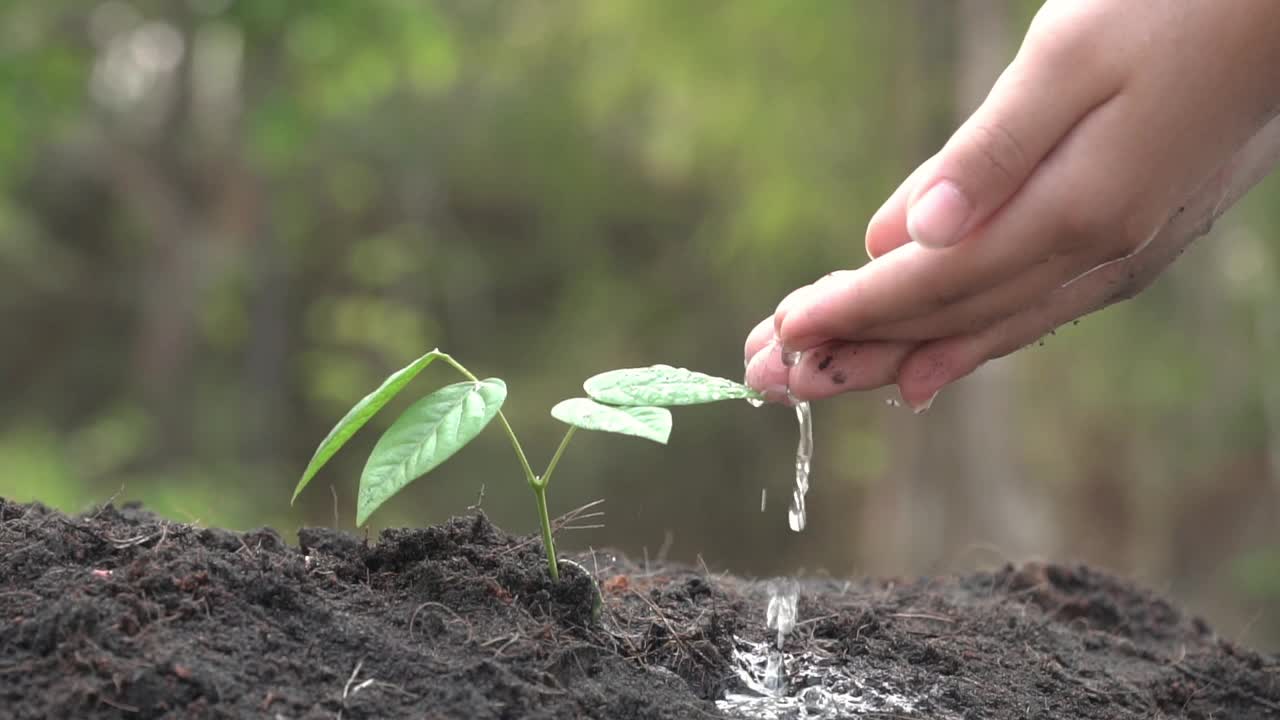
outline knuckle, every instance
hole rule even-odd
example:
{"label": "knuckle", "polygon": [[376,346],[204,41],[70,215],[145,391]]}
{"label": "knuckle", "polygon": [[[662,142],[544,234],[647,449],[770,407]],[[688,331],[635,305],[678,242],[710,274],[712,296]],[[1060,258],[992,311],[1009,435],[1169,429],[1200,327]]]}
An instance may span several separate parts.
{"label": "knuckle", "polygon": [[1008,127],[996,120],[973,123],[968,134],[968,143],[973,160],[984,175],[993,176],[1006,183],[1016,186],[1030,170],[1027,154],[1022,144]]}
{"label": "knuckle", "polygon": [[1084,30],[1090,24],[1080,22],[1079,9],[1064,7],[1060,4],[1049,3],[1036,14],[1028,28],[1025,39],[1019,54],[1029,62],[1075,71],[1090,66],[1097,55],[1096,48],[1097,38],[1091,33]]}
{"label": "knuckle", "polygon": [[1114,23],[1107,20],[1105,11],[1086,7],[1090,3],[1047,3],[1032,21],[1014,61],[1016,65],[1029,69],[1043,82],[1070,84],[1083,80],[1093,87],[1112,85],[1123,80],[1126,64],[1113,54],[1099,53],[1100,35],[1115,33]]}

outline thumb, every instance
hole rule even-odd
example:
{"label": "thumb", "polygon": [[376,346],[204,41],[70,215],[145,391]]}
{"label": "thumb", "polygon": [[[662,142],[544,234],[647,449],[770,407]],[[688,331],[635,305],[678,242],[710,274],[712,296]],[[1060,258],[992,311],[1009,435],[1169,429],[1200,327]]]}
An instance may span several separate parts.
{"label": "thumb", "polygon": [[1098,64],[1084,50],[1084,44],[1059,37],[1029,39],[1013,62],[1000,77],[985,100],[936,155],[925,162],[873,217],[867,230],[867,250],[874,258],[910,241],[933,249],[954,245],[1011,199],[1040,163],[1080,120],[1116,93],[1119,83],[1113,80],[1114,73],[1089,71],[1088,65]]}

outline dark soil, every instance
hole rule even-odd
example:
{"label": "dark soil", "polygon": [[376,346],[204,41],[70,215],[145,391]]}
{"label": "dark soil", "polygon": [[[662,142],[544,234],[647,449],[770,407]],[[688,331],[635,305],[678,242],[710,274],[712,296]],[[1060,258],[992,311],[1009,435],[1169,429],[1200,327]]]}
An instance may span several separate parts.
{"label": "dark soil", "polygon": [[[734,637],[763,640],[766,596],[762,584],[682,567],[648,572],[606,554],[577,558],[603,588],[604,610],[593,619],[593,586],[585,571],[566,564],[560,585],[547,581],[537,539],[509,537],[478,514],[428,529],[387,531],[374,544],[323,528],[302,530],[295,549],[269,528],[244,534],[173,523],[134,508],[108,506],[74,519],[42,507],[0,502],[0,718],[603,718],[720,718],[713,701],[738,682],[729,665]],[[1161,598],[1088,568],[1030,565],[975,575],[903,582],[807,581],[800,601],[801,624],[788,642],[845,665],[870,686],[888,682],[927,698],[910,718],[1209,718],[1239,720],[1280,718],[1280,660],[1229,643]]]}

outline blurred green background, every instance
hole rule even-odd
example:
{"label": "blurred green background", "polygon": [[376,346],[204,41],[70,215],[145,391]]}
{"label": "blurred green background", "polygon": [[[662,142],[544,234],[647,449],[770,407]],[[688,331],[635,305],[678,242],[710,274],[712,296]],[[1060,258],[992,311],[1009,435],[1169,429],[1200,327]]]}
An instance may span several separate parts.
{"label": "blurred green background", "polygon": [[[1010,60],[1038,2],[850,0],[5,0],[0,14],[0,495],[76,511],[110,498],[138,500],[175,519],[234,528],[352,523],[356,482],[365,456],[394,413],[378,418],[320,475],[294,508],[287,499],[312,450],[338,417],[389,373],[435,345],[510,385],[507,412],[538,466],[551,454],[562,428],[546,412],[596,371],[663,362],[737,378],[745,332],[788,291],[833,269],[861,264],[865,221],[908,172],[936,150]],[[803,572],[913,576],[1031,558],[1094,562],[1176,596],[1230,638],[1280,650],[1280,277],[1280,181],[1261,185],[1143,297],[1093,316],[947,390],[925,417],[886,405],[889,389],[820,403],[809,531],[793,535],[785,522],[796,434],[790,411],[732,403],[677,410],[670,447],[615,436],[580,434],[561,465],[551,492],[553,515],[603,497],[606,528],[563,534],[566,548],[609,547],[751,575]],[[371,527],[439,522],[477,502],[511,532],[535,531],[532,496],[496,427],[374,517]],[[456,378],[435,366],[411,386],[422,393]]]}

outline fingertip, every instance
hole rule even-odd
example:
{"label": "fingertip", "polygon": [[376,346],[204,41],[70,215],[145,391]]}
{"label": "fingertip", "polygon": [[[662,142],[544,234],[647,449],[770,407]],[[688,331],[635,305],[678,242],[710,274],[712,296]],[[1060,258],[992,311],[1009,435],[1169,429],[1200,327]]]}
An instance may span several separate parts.
{"label": "fingertip", "polygon": [[798,398],[808,400],[825,398],[847,392],[869,390],[892,384],[897,376],[899,366],[912,347],[909,343],[889,342],[826,342],[811,348],[790,375],[792,393]]}
{"label": "fingertip", "polygon": [[802,335],[794,333],[789,333],[785,330],[789,325],[784,325],[784,331],[778,335],[778,343],[784,353],[804,353],[810,351],[831,338],[814,335]]}
{"label": "fingertip", "polygon": [[768,342],[754,354],[748,362],[744,375],[744,383],[755,390],[766,394],[766,399],[776,402],[779,388],[783,389],[782,394],[785,398],[785,389],[789,383],[789,369],[782,364],[781,354],[777,350],[776,343]]}
{"label": "fingertip", "polygon": [[894,218],[883,206],[869,221],[865,236],[864,245],[869,259],[874,260],[884,255],[903,244],[910,239],[905,230],[905,225],[900,218]]}
{"label": "fingertip", "polygon": [[982,361],[972,351],[976,347],[971,341],[972,337],[959,337],[926,343],[911,353],[903,362],[898,375],[897,382],[903,402],[919,414],[926,411],[943,388],[973,372]]}
{"label": "fingertip", "polygon": [[874,260],[911,241],[906,229],[907,201],[915,186],[916,181],[929,163],[927,162],[917,168],[900,184],[886,201],[872,216],[868,223],[864,243],[868,256]]}
{"label": "fingertip", "polygon": [[783,299],[778,305],[772,317],[772,336],[779,336],[786,319],[792,308],[796,306],[807,293],[813,288],[812,284],[797,288],[787,295]]}
{"label": "fingertip", "polygon": [[910,398],[903,392],[900,385],[899,390],[902,401],[911,409],[914,414],[920,415],[926,413],[932,406],[941,390],[936,391],[931,395],[926,398],[922,395],[916,396],[914,395]]}
{"label": "fingertip", "polygon": [[924,414],[932,405],[933,401],[941,390],[941,385],[935,390],[925,390],[918,384],[904,378],[899,381],[898,385],[901,402],[917,414]]}
{"label": "fingertip", "polygon": [[912,202],[907,211],[905,225],[908,236],[915,242],[923,247],[937,249],[949,247],[960,241],[974,213],[974,205],[956,183],[943,179],[933,184],[917,199]]}
{"label": "fingertip", "polygon": [[758,322],[748,334],[744,346],[744,365],[774,338],[774,320],[772,316]]}
{"label": "fingertip", "polygon": [[856,276],[858,270],[836,270],[825,275],[814,283],[797,291],[784,300],[775,316],[775,337],[786,351],[805,351],[827,341],[841,337],[828,331],[830,309],[841,304],[839,300],[843,292]]}
{"label": "fingertip", "polygon": [[776,339],[783,349],[790,352],[806,351],[832,339],[834,335],[819,333],[819,324],[815,319],[815,308],[807,303],[794,306],[790,309],[776,329]]}

